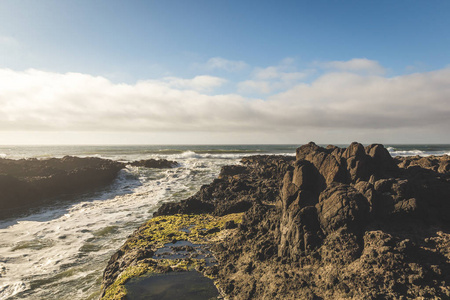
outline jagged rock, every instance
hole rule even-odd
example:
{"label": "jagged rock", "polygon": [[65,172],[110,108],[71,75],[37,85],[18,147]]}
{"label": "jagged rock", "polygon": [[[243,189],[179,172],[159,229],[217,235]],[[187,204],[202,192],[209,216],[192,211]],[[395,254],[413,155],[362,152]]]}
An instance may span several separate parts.
{"label": "jagged rock", "polygon": [[248,173],[248,169],[244,166],[236,165],[232,165],[234,166],[226,166],[222,167],[221,171],[219,175],[219,179],[221,179],[225,178],[229,176],[234,176],[240,174],[244,174]]}
{"label": "jagged rock", "polygon": [[219,215],[226,214],[232,208],[245,212],[242,222],[235,233],[213,247],[213,251],[219,263],[214,273],[219,287],[231,299],[450,299],[450,190],[449,157],[428,157],[392,158],[387,150],[379,143],[365,147],[355,142],[345,149],[329,145],[326,149],[310,143],[296,149],[296,160],[277,157],[254,156],[242,160],[243,166],[223,168],[219,178],[203,188],[194,196],[177,204],[165,204],[157,214],[204,211]]}
{"label": "jagged rock", "polygon": [[432,156],[422,157],[418,156],[410,157],[396,157],[395,160],[399,167],[404,168],[409,168],[418,166],[424,169],[429,169],[438,173],[445,174],[450,172],[450,155],[444,155],[442,156]]}
{"label": "jagged rock", "polygon": [[332,184],[324,191],[320,195],[319,202],[316,206],[317,212],[321,227],[326,234],[330,233],[344,227],[352,231],[360,229],[367,223],[369,214],[369,206],[366,198],[354,188],[352,186],[336,183],[338,184]]}
{"label": "jagged rock", "polygon": [[[296,162],[283,176],[277,208],[257,218],[253,209],[245,214],[258,222],[243,226],[235,238],[224,246],[223,258],[234,266],[232,277],[224,268],[219,277],[224,286],[230,285],[230,278],[234,278],[229,293],[230,297],[239,297],[242,292],[248,293],[251,288],[251,299],[269,298],[278,299],[286,298],[305,299],[314,297],[327,299],[346,298],[398,298],[402,296],[415,297],[448,297],[450,292],[439,273],[428,272],[428,280],[413,274],[429,268],[422,258],[438,251],[448,256],[448,252],[442,251],[449,239],[448,225],[450,186],[448,177],[444,178],[436,172],[441,165],[441,160],[430,158],[431,164],[420,161],[427,169],[419,168],[417,164],[405,169],[397,166],[399,159],[393,159],[382,145],[376,144],[365,147],[354,142],[345,150],[330,145],[325,149],[311,143],[297,149]],[[246,278],[244,264],[251,256],[255,245],[260,245],[264,236],[264,241],[277,245],[277,250],[270,256],[265,256],[264,262],[253,263],[251,277],[257,283],[253,288],[242,282]],[[417,244],[404,240],[403,235],[413,236],[420,242],[433,234],[433,228],[423,222],[439,227],[446,227],[447,231],[439,245],[422,253]],[[449,269],[449,264],[444,257],[438,255],[435,262],[439,265],[438,269]],[[395,271],[399,266],[404,280],[400,284],[395,279]],[[368,285],[359,278],[372,277]],[[396,233],[384,233],[387,228],[396,229]],[[279,224],[273,228],[260,224]],[[371,231],[367,229],[376,227],[378,231]],[[417,234],[417,225],[422,231]],[[377,271],[381,265],[383,272]],[[252,262],[258,261],[256,256]]]}

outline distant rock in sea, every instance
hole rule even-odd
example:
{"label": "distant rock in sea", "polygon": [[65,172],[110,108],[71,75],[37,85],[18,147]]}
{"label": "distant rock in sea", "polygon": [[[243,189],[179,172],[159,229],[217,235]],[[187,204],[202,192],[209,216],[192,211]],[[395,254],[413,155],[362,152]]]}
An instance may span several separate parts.
{"label": "distant rock in sea", "polygon": [[170,168],[176,167],[179,164],[175,161],[172,161],[164,159],[146,159],[148,160],[144,160],[134,161],[129,164],[133,166],[134,166],[150,168],[157,168],[161,169]]}

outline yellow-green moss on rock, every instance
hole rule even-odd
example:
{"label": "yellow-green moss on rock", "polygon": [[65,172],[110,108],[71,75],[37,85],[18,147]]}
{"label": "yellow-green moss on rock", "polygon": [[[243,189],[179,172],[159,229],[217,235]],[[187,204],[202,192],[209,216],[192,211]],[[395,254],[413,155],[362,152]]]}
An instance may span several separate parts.
{"label": "yellow-green moss on rock", "polygon": [[130,278],[137,277],[150,272],[154,271],[154,266],[148,264],[148,263],[143,262],[134,266],[130,266],[123,272],[120,275],[114,283],[106,290],[105,294],[102,298],[102,300],[121,300],[126,299],[127,290],[124,285]]}
{"label": "yellow-green moss on rock", "polygon": [[[224,229],[226,223],[232,221],[236,224],[241,223],[243,213],[238,213],[217,217],[208,214],[192,215],[184,215],[160,216],[151,219],[144,224],[129,238],[121,249],[125,251],[138,251],[141,249],[152,249],[155,251],[168,243],[179,241],[188,241],[194,244],[211,245],[224,238],[229,230]],[[127,291],[124,284],[130,279],[141,276],[168,272],[169,271],[186,271],[205,267],[205,259],[186,258],[180,259],[154,259],[148,257],[130,264],[105,291],[102,300],[121,299],[126,299]]]}
{"label": "yellow-green moss on rock", "polygon": [[215,239],[223,229],[226,222],[233,221],[237,224],[241,222],[242,212],[235,214],[231,214],[220,217],[216,217],[207,214],[193,215],[183,215],[161,216],[153,218],[139,228],[138,233],[132,237],[127,241],[128,247],[132,249],[152,246],[161,247],[168,242],[185,240],[194,243],[209,243]]}

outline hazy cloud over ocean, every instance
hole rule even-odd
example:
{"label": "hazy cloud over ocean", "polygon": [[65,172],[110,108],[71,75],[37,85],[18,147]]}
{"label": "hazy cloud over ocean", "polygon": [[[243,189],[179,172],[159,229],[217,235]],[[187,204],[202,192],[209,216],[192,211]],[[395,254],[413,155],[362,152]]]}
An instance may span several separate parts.
{"label": "hazy cloud over ocean", "polygon": [[[384,68],[375,61],[364,59],[353,59],[349,61],[334,61],[317,64],[324,69],[322,74],[308,83],[302,82],[307,76],[306,72],[286,72],[279,66],[253,69],[251,79],[235,83],[236,93],[218,94],[213,91],[226,83],[228,79],[207,75],[200,75],[193,78],[166,77],[159,80],[146,80],[131,84],[114,83],[103,77],[77,73],[59,73],[29,69],[25,71],[0,70],[0,128],[5,131],[12,130],[29,131],[33,130],[48,131],[174,131],[178,132],[193,131],[262,132],[266,133],[274,131],[298,132],[310,130],[330,129],[344,131],[356,128],[370,132],[376,129],[428,130],[432,131],[450,128],[448,97],[450,93],[450,68],[433,71],[392,77],[383,76]],[[278,92],[265,97],[245,97],[238,94],[245,86],[250,86],[250,82],[266,84],[269,93],[274,86],[278,86]]]}

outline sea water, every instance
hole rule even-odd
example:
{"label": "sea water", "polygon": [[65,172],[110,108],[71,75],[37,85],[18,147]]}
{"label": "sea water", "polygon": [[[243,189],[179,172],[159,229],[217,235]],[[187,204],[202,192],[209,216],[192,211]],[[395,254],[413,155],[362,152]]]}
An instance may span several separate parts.
{"label": "sea water", "polygon": [[[74,197],[68,201],[54,202],[50,205],[29,211],[0,221],[0,299],[97,299],[99,295],[102,273],[110,257],[139,225],[148,220],[161,204],[165,202],[182,200],[192,195],[204,184],[210,183],[219,173],[222,165],[237,164],[243,156],[259,154],[272,154],[295,155],[295,149],[300,145],[198,145],[194,146],[184,145],[150,146],[0,146],[0,157],[17,159],[24,158],[36,158],[40,159],[70,155],[82,157],[100,157],[125,162],[136,160],[154,158],[161,158],[179,161],[179,167],[171,169],[152,169],[129,166],[120,172],[116,180],[107,187]],[[450,145],[388,145],[388,149],[392,155],[434,155],[450,154]]]}

